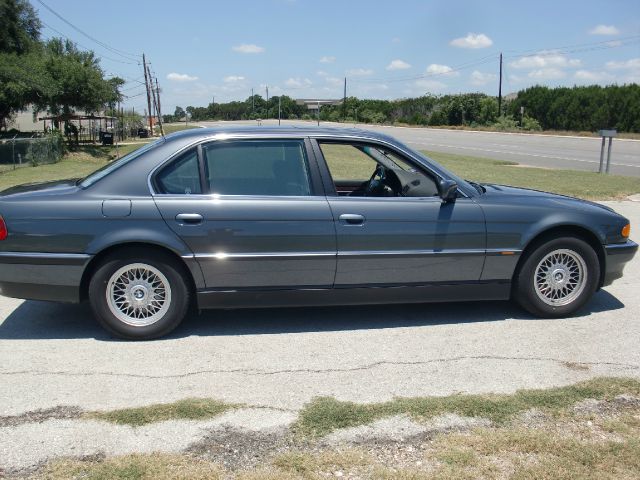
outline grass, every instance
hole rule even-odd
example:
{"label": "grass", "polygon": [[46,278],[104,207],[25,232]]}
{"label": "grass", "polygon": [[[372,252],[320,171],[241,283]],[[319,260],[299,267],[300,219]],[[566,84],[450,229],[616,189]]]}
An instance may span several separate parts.
{"label": "grass", "polygon": [[200,399],[192,398],[165,404],[157,404],[135,408],[129,408],[100,412],[102,411],[86,413],[85,418],[91,418],[123,425],[140,426],[152,423],[170,420],[196,420],[212,418],[239,406],[212,399]]}
{"label": "grass", "polygon": [[[309,434],[314,436],[340,426],[348,426],[370,421],[378,416],[403,412],[424,418],[443,412],[480,415],[494,420],[494,426],[476,428],[467,432],[441,433],[414,442],[386,444],[376,442],[358,447],[313,442],[310,438],[289,444],[288,449],[258,459],[257,463],[232,471],[211,460],[205,451],[201,456],[190,454],[134,454],[104,458],[100,456],[77,459],[60,459],[49,462],[31,477],[52,480],[79,478],[93,480],[122,479],[163,479],[312,480],[333,477],[372,479],[442,479],[595,479],[640,479],[640,409],[637,405],[606,413],[594,414],[576,413],[571,406],[585,398],[610,399],[620,394],[640,395],[640,381],[631,379],[600,378],[565,387],[536,390],[522,390],[510,395],[459,395],[396,400],[382,404],[364,405],[334,401],[318,411],[318,402],[312,402],[301,412],[300,419],[313,419]],[[140,419],[175,418],[177,404],[152,406],[142,416],[133,409],[118,411],[119,418],[140,423]],[[510,421],[516,414],[534,407],[548,414],[543,423],[530,426],[518,420]],[[251,446],[249,442],[245,455],[251,456]]]}
{"label": "grass", "polygon": [[[401,122],[396,122],[393,126],[402,126],[416,128],[426,128],[433,129],[456,130],[481,131],[503,133],[514,133],[540,135],[563,136],[569,136],[590,137],[601,138],[597,132],[585,131],[552,130],[532,131],[518,129],[508,130],[499,130],[491,126],[484,126],[480,125],[474,126],[432,126],[424,126],[412,124],[405,124]],[[640,133],[628,132],[618,132],[617,138],[628,139],[640,139]]]}
{"label": "grass", "polygon": [[[547,191],[594,200],[622,199],[633,194],[640,193],[640,177],[632,177],[613,175],[602,175],[590,172],[522,167],[514,163],[491,159],[433,152],[424,152],[428,155],[461,177],[480,182],[504,184]],[[116,155],[116,147],[83,146],[73,152],[69,152],[59,163],[34,167],[26,166],[13,170],[0,172],[0,190],[19,184],[83,177],[114,159]],[[373,163],[351,148],[352,154],[346,153],[343,147],[326,145],[323,149],[332,154],[328,161],[339,179],[366,179],[373,169]],[[142,143],[119,146],[119,154],[123,155],[140,147]],[[167,125],[179,129],[184,129],[185,125]]]}
{"label": "grass", "polygon": [[311,437],[321,437],[341,428],[352,427],[367,424],[384,417],[405,414],[423,420],[447,413],[455,413],[463,416],[486,418],[499,425],[503,425],[517,415],[534,407],[554,415],[559,414],[577,402],[588,398],[599,399],[611,398],[618,394],[627,393],[640,396],[640,381],[629,379],[613,379],[603,378],[590,380],[573,385],[543,390],[520,390],[513,394],[507,395],[455,395],[444,397],[399,398],[388,402],[372,404],[361,404],[350,402],[344,402],[328,397],[317,398],[305,406],[300,413],[294,429],[301,435]]}
{"label": "grass", "polygon": [[640,177],[613,175],[604,175],[593,172],[515,166],[513,162],[435,152],[425,151],[424,153],[461,177],[479,182],[503,184],[541,190],[593,200],[621,199],[633,194],[640,193]]}
{"label": "grass", "polygon": [[[59,163],[42,165],[35,167],[28,165],[12,170],[0,172],[0,191],[15,185],[84,177],[116,158],[116,148],[109,146],[80,146],[76,150],[69,152]],[[144,144],[136,144],[119,146],[117,152],[122,156],[138,148]]]}
{"label": "grass", "polygon": [[188,125],[177,123],[172,123],[170,124],[163,124],[163,128],[165,135],[167,135],[171,133],[188,129],[199,128],[197,125]]}
{"label": "grass", "polygon": [[224,478],[222,469],[213,463],[184,455],[154,454],[134,454],[115,457],[104,460],[100,459],[84,461],[70,460],[64,460],[52,463],[36,477],[44,479],[57,480],[76,478],[87,480],[166,480],[172,479],[197,480],[214,480]]}

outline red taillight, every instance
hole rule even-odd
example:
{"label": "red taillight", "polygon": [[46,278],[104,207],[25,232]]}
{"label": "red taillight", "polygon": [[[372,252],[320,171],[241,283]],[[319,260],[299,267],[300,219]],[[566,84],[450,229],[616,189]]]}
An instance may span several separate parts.
{"label": "red taillight", "polygon": [[3,218],[0,215],[0,241],[6,239],[8,235],[8,231],[6,225]]}

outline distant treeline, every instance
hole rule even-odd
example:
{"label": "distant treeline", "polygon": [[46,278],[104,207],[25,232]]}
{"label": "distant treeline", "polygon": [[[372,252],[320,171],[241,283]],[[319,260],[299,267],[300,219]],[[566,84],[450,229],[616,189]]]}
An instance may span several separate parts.
{"label": "distant treeline", "polygon": [[[594,131],[605,128],[614,128],[621,132],[640,132],[640,84],[631,84],[620,86],[607,86],[565,87],[553,88],[538,86],[519,91],[513,100],[503,99],[502,116],[498,116],[498,102],[496,97],[478,93],[439,96],[427,95],[421,97],[397,100],[368,100],[348,96],[345,105],[322,106],[319,117],[323,121],[334,121],[441,126],[488,126],[505,130],[523,129],[528,130],[557,130]],[[258,94],[243,101],[210,104],[206,107],[187,107],[190,120],[240,120],[278,117],[278,103],[280,99],[281,119],[315,119],[315,114],[288,96],[271,97],[268,102]],[[163,115],[164,122],[183,121],[186,113],[181,107],[177,107],[173,115]]]}

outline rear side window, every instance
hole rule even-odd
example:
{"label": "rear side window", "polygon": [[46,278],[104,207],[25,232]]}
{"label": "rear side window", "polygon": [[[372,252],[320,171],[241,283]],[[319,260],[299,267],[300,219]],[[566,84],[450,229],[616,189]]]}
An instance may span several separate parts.
{"label": "rear side window", "polygon": [[192,149],[175,160],[161,170],[156,178],[156,182],[161,192],[167,194],[202,194],[199,173],[199,169],[196,149]]}
{"label": "rear side window", "polygon": [[308,163],[303,140],[253,140],[244,141],[215,142],[204,146],[203,150],[210,193],[222,195],[299,196],[311,196],[311,188]]}

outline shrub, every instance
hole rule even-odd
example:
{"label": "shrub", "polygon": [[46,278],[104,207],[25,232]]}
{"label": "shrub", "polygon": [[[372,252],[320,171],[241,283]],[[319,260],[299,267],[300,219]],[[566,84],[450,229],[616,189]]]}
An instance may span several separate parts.
{"label": "shrub", "polygon": [[521,126],[523,130],[534,131],[540,131],[543,129],[542,128],[539,121],[531,117],[525,116],[522,120],[522,126]]}
{"label": "shrub", "polygon": [[493,127],[498,130],[506,131],[513,130],[517,130],[517,122],[513,118],[503,115],[497,119],[497,121],[493,123]]}
{"label": "shrub", "polygon": [[48,134],[41,138],[35,139],[30,142],[25,155],[26,159],[35,167],[41,164],[57,163],[61,159],[65,152],[65,146],[64,139],[61,133],[57,131]]}

